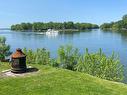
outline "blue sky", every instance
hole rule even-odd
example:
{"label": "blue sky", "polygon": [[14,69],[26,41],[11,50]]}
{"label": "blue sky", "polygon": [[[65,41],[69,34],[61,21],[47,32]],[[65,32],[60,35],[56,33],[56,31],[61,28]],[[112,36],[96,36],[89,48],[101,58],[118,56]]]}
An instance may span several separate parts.
{"label": "blue sky", "polygon": [[51,21],[58,22],[70,21],[79,22],[87,22],[101,24],[104,22],[107,22],[119,20],[123,15],[127,14],[127,0],[1,0],[0,3],[0,28],[3,27],[8,27],[13,24],[17,23],[26,22],[36,22],[40,21],[47,22]]}

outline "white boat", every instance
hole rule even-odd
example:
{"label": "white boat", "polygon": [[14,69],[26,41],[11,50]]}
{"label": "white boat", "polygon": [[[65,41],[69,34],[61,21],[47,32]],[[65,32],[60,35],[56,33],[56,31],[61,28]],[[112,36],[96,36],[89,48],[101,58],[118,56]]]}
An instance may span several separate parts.
{"label": "white boat", "polygon": [[47,36],[57,36],[59,31],[52,29],[48,29],[46,33]]}

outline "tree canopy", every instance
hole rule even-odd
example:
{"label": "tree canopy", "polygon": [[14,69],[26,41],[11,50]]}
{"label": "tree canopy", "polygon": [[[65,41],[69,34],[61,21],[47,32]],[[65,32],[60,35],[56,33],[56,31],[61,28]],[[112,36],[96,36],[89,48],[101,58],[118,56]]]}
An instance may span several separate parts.
{"label": "tree canopy", "polygon": [[76,29],[80,30],[89,29],[95,29],[99,28],[99,26],[95,24],[87,23],[75,23],[71,21],[67,22],[62,22],[64,23],[56,22],[50,22],[46,23],[42,22],[26,23],[16,24],[11,26],[11,30],[17,30],[21,31],[25,30],[40,31],[50,29],[56,29],[60,30],[69,29]]}
{"label": "tree canopy", "polygon": [[107,29],[114,30],[127,30],[127,14],[125,15],[121,18],[123,19],[115,22],[105,23],[100,26],[101,29],[103,30]]}

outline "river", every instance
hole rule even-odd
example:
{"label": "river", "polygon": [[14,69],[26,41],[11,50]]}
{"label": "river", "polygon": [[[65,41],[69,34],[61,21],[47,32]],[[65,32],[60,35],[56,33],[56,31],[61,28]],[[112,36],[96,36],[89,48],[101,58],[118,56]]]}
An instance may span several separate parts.
{"label": "river", "polygon": [[77,32],[65,33],[59,33],[59,34],[54,36],[50,36],[42,34],[40,34],[36,32],[19,32],[8,30],[0,30],[0,36],[5,36],[7,40],[7,42],[5,42],[11,46],[11,51],[13,51],[14,52],[16,48],[22,48],[26,47],[28,49],[32,49],[34,50],[38,48],[46,48],[51,51],[51,56],[53,57],[57,56],[57,50],[59,46],[69,44],[73,45],[75,47],[79,48],[81,53],[84,52],[85,48],[88,48],[90,52],[96,52],[100,49],[98,48],[102,48],[103,52],[107,54],[107,55],[111,55],[113,51],[118,54],[119,54],[122,64],[127,65],[127,33],[125,32],[115,32],[107,31],[105,32],[98,29],[97,30],[93,30],[89,31],[89,30]]}

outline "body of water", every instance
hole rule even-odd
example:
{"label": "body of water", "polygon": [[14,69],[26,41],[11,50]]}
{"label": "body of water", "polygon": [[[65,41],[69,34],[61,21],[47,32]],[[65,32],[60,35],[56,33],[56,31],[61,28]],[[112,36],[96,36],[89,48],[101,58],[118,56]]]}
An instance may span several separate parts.
{"label": "body of water", "polygon": [[16,48],[22,48],[26,47],[28,49],[32,49],[34,50],[38,48],[45,48],[51,51],[51,56],[55,57],[56,55],[57,57],[57,50],[59,46],[63,45],[70,44],[80,49],[80,52],[84,52],[85,48],[88,48],[90,52],[95,52],[99,50],[99,48],[102,48],[103,52],[107,54],[107,55],[111,55],[113,51],[119,54],[121,62],[125,65],[127,65],[127,33],[125,32],[113,32],[109,31],[105,32],[100,30],[85,31],[69,33],[60,33],[57,35],[53,36],[49,36],[42,34],[41,34],[34,32],[16,32],[8,30],[0,30],[0,36],[5,36],[7,40],[7,45],[8,43],[11,47],[11,51],[13,51],[14,52]]}

